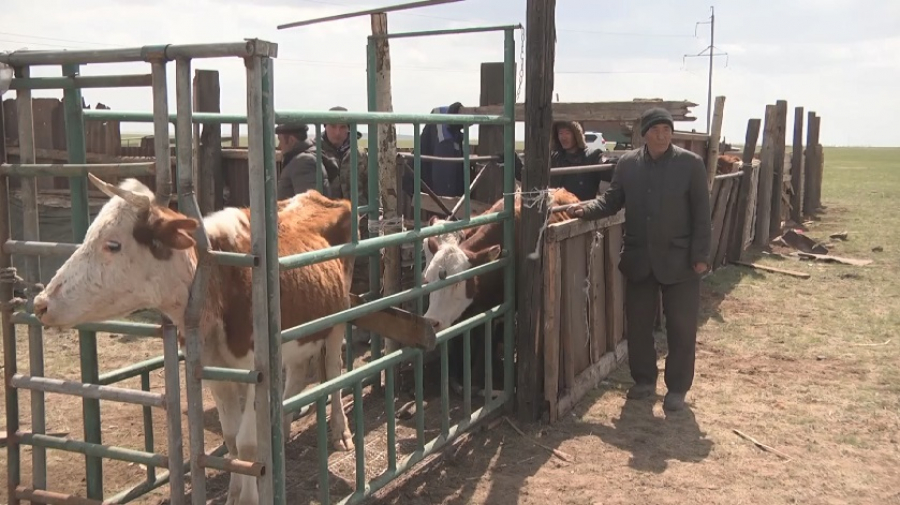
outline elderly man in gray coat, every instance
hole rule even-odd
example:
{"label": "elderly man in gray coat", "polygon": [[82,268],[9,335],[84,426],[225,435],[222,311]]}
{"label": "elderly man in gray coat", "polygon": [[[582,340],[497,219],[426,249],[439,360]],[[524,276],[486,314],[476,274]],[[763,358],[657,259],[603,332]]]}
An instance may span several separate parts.
{"label": "elderly man in gray coat", "polygon": [[665,383],[668,390],[663,405],[666,411],[675,411],[684,408],[685,396],[693,384],[701,276],[708,268],[711,237],[710,205],[706,170],[702,159],[696,154],[672,144],[673,122],[671,114],[665,109],[651,108],[642,115],[640,128],[645,145],[624,154],[618,162],[609,188],[598,198],[567,209],[569,216],[590,220],[608,217],[626,208],[626,221],[619,268],[626,278],[626,312],[629,364],[635,384],[626,394],[631,400],[655,395],[658,372],[653,331],[660,289],[666,321],[668,349],[665,365]]}

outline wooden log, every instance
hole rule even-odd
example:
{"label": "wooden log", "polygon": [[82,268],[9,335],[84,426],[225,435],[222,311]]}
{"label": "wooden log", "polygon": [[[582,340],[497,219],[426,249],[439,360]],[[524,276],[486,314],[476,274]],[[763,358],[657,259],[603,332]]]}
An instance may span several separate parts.
{"label": "wooden log", "polygon": [[[369,152],[377,148],[380,197],[383,205],[383,220],[392,221],[398,219],[398,197],[399,193],[398,178],[396,129],[394,124],[379,124],[377,129],[378,145],[369,147]],[[382,37],[374,38],[375,49],[376,95],[376,110],[380,112],[392,112],[391,68],[389,39]],[[389,296],[400,291],[401,256],[399,247],[386,247],[384,251],[383,262],[382,296]],[[388,21],[386,13],[371,14],[371,27],[372,35],[384,35],[388,33]],[[399,342],[388,338],[385,343],[386,353],[394,352],[400,348]],[[387,234],[399,230],[386,230]]]}
{"label": "wooden log", "polygon": [[[549,185],[550,145],[552,126],[552,95],[554,84],[555,47],[556,39],[555,16],[556,0],[527,0],[526,56],[528,60],[525,95],[527,120],[525,126],[525,142],[529,147],[525,152],[522,187],[545,190]],[[540,308],[543,299],[541,277],[542,259],[524,259],[518,269],[517,289],[516,362],[517,389],[516,396],[518,418],[525,423],[540,419],[542,374],[539,373],[541,360]],[[522,206],[518,250],[523,251],[534,250],[544,223],[544,213],[537,207]]]}
{"label": "wooden log", "polygon": [[824,149],[822,144],[817,144],[816,155],[816,160],[817,164],[816,171],[815,207],[817,210],[822,208],[821,196],[822,194],[822,188],[824,176]]}
{"label": "wooden log", "polygon": [[[360,316],[352,320],[354,324],[363,329],[392,339],[407,347],[416,347],[428,351],[434,350],[436,343],[436,336],[433,325],[423,317],[397,307],[389,307],[389,308]],[[351,293],[351,308],[360,305],[364,302],[359,295]]]}
{"label": "wooden log", "polygon": [[791,166],[791,187],[793,192],[791,196],[791,209],[790,218],[797,223],[802,223],[803,212],[805,173],[803,150],[803,136],[804,108],[801,106],[795,108]]}
{"label": "wooden log", "polygon": [[561,300],[560,284],[561,280],[560,247],[560,242],[544,242],[544,277],[543,325],[544,339],[543,343],[544,351],[544,397],[548,404],[548,410],[550,422],[554,422],[557,418],[557,401],[559,394],[559,387]]}
{"label": "wooden log", "polygon": [[770,213],[768,238],[775,237],[780,234],[782,227],[782,205],[784,186],[783,182],[785,163],[787,102],[783,100],[777,100],[775,106],[775,127],[773,147],[773,183],[770,201]]}
{"label": "wooden log", "polygon": [[[198,140],[199,142],[197,154],[196,188],[198,204],[202,213],[206,214],[221,209],[224,205],[224,179],[222,171],[222,145],[221,124],[204,124]],[[221,113],[219,71],[196,69],[193,83],[194,91],[194,111]],[[201,128],[196,123],[194,128]]]}
{"label": "wooden log", "polygon": [[[481,81],[480,104],[484,106],[489,105],[499,106],[501,110],[504,98],[504,62],[486,62],[481,64]],[[504,127],[495,125],[478,125],[478,144],[475,151],[480,155],[492,155],[503,152],[504,146]],[[490,170],[482,174],[483,181],[472,193],[473,200],[493,204],[502,196],[503,184],[503,170]],[[469,166],[464,166],[462,170],[470,170]]]}
{"label": "wooden log", "polygon": [[708,177],[708,185],[711,190],[718,162],[720,140],[723,123],[723,119],[725,100],[725,96],[718,96],[715,100],[711,126],[708,141],[707,163]]}
{"label": "wooden log", "polygon": [[[696,121],[695,117],[690,116],[690,109],[698,104],[687,101],[637,100],[631,101],[620,101],[575,103],[557,102],[553,103],[553,121],[580,121],[629,122],[640,117],[645,110],[651,107],[660,107],[670,111],[675,122],[688,121]],[[503,107],[499,105],[490,105],[475,107],[462,107],[459,112],[466,114],[503,115]],[[527,96],[525,103],[517,103],[515,109],[515,118],[517,122],[526,121]]]}
{"label": "wooden log", "polygon": [[794,271],[752,263],[741,261],[733,261],[734,264],[769,272],[778,273],[801,278],[810,278],[810,274],[808,273]]}
{"label": "wooden log", "polygon": [[742,158],[743,167],[737,206],[737,212],[734,233],[727,257],[738,261],[743,255],[745,240],[745,231],[747,223],[752,222],[752,213],[756,208],[750,205],[750,194],[754,186],[752,181],[753,169],[752,163],[760,131],[760,120],[752,117],[748,122]]}
{"label": "wooden log", "polygon": [[231,126],[231,134],[230,145],[235,148],[240,147],[240,123],[233,123]]}
{"label": "wooden log", "polygon": [[819,120],[814,111],[807,112],[807,134],[805,154],[806,178],[804,182],[804,198],[803,211],[805,216],[812,216],[817,210],[815,193],[816,189],[817,169],[817,150],[814,146],[818,145],[819,141]]}
{"label": "wooden log", "polygon": [[756,216],[755,235],[753,244],[760,247],[767,245],[770,239],[770,219],[772,208],[772,197],[774,182],[774,157],[775,139],[777,135],[777,118],[775,105],[769,104],[766,108],[762,148],[760,159],[760,166],[756,207]]}

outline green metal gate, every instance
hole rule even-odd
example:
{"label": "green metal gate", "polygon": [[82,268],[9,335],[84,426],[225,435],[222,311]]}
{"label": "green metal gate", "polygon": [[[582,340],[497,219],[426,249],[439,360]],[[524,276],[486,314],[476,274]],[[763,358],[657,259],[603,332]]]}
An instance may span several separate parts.
{"label": "green metal gate", "polygon": [[[55,503],[75,496],[46,489],[46,448],[79,453],[85,457],[87,499],[76,503],[124,503],[168,482],[172,504],[184,503],[185,473],[191,472],[191,499],[194,504],[206,503],[206,467],[257,476],[261,503],[285,504],[285,452],[279,421],[283,415],[316,404],[319,476],[322,503],[329,503],[327,422],[325,408],[329,394],[340,389],[352,389],[357,489],[340,503],[357,503],[441,448],[484,417],[509,404],[513,397],[514,236],[512,163],[504,168],[504,211],[471,217],[467,202],[463,219],[430,227],[421,224],[420,125],[431,123],[465,124],[465,158],[469,157],[469,127],[476,124],[503,125],[505,159],[514,157],[515,26],[390,34],[391,38],[498,30],[504,32],[504,113],[500,116],[374,113],[374,42],[369,37],[369,113],[273,111],[273,62],[278,46],[258,40],[221,44],[175,45],[89,51],[22,51],[0,56],[0,61],[17,69],[12,87],[19,95],[20,163],[0,165],[0,194],[8,195],[8,177],[21,177],[25,191],[24,240],[10,239],[8,205],[0,205],[0,269],[27,291],[28,302],[12,303],[14,283],[1,282],[7,428],[8,490],[10,502]],[[159,325],[116,320],[78,326],[82,372],[80,383],[44,377],[41,325],[31,313],[40,256],[70,254],[78,245],[39,242],[35,176],[67,176],[71,185],[75,242],[82,240],[89,225],[86,172],[100,176],[156,175],[156,201],[169,201],[172,189],[168,156],[157,156],[155,163],[86,164],[84,119],[154,122],[155,153],[169,153],[168,124],[175,123],[178,209],[189,216],[201,217],[193,187],[192,124],[247,123],[249,136],[249,172],[252,246],[250,255],[211,251],[203,226],[197,229],[198,268],[186,314],[187,344],[182,355],[178,350],[174,326],[165,317]],[[368,124],[370,148],[377,144],[377,124],[412,124],[415,129],[415,228],[286,258],[277,256],[275,122],[351,123],[351,175],[352,211],[367,214],[370,224],[380,221],[377,156],[368,155],[368,206],[357,203],[357,125]],[[431,292],[495,269],[504,269],[505,302],[438,333],[441,362],[441,431],[433,440],[425,440],[423,400],[423,349],[407,348],[382,356],[382,338],[372,338],[372,361],[353,369],[351,345],[347,345],[347,372],[337,379],[319,384],[282,403],[281,343],[301,339],[318,331],[355,318],[414,299],[421,315],[422,298]],[[207,273],[216,263],[251,268],[255,362],[254,371],[201,367],[197,325]],[[370,255],[370,289],[359,306],[292,328],[280,328],[278,272],[352,255]],[[257,421],[259,428],[258,461],[240,463],[224,458],[225,446],[204,454],[201,379],[236,381],[256,386]],[[491,349],[491,321],[503,317],[504,387],[500,398],[487,394],[485,407],[472,411],[470,387],[466,386],[463,421],[449,425],[448,341],[464,338],[466,383],[470,377],[470,331],[484,325],[486,350]],[[422,287],[422,238],[495,222],[504,223],[503,255],[497,260]],[[246,60],[247,115],[192,113],[190,68],[193,58],[236,57]],[[30,89],[64,89],[68,165],[35,164]],[[100,375],[96,339],[96,331],[164,337],[164,355]],[[383,373],[387,424],[387,470],[375,479],[367,480],[362,393],[365,383],[381,383]],[[100,434],[100,399],[143,405],[145,450],[103,445]],[[395,365],[412,361],[415,375],[417,451],[398,461],[394,404]],[[45,434],[43,396],[47,392],[82,396],[84,408],[84,441],[73,441]],[[153,93],[153,113],[82,109],[82,87],[151,86]],[[380,298],[379,250],[414,243],[416,287]],[[140,463],[147,466],[147,480],[112,497],[103,496],[102,458]],[[80,65],[132,61],[149,62],[153,73],[147,75],[80,77]],[[182,461],[180,402],[179,361],[185,360],[185,374],[191,458]],[[154,452],[151,408],[167,411],[168,456]],[[17,371],[15,324],[29,325],[29,374]],[[18,389],[31,389],[32,432],[20,431]],[[33,446],[32,483],[21,483],[21,446]],[[176,112],[170,115],[166,90],[168,63],[175,60]],[[29,66],[62,65],[63,78],[29,78]],[[149,393],[149,373],[164,368],[166,394]],[[11,277],[11,253],[29,257],[23,280]],[[119,381],[141,376],[143,391],[113,386]],[[490,359],[486,359],[486,390],[490,392]],[[159,466],[169,471],[157,475]]]}

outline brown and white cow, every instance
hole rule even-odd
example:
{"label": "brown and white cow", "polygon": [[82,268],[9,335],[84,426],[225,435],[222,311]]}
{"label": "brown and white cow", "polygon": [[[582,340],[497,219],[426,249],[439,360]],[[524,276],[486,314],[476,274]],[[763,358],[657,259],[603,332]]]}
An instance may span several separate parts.
{"label": "brown and white cow", "polygon": [[[136,179],[127,179],[117,187],[90,176],[93,183],[110,198],[88,229],[84,241],[58,271],[42,293],[34,301],[35,314],[45,326],[64,327],[121,317],[140,309],[156,309],[168,316],[178,328],[180,344],[184,344],[186,307],[197,264],[193,231],[199,226],[196,220],[156,203],[152,192]],[[251,286],[251,269],[216,265],[211,272],[200,323],[202,365],[254,369]],[[350,308],[349,290],[353,258],[331,260],[280,273],[281,328],[288,328]],[[278,203],[278,256],[297,254],[351,241],[351,206],[347,200],[334,201],[312,190]],[[248,461],[256,461],[257,431],[254,404],[255,386],[219,381],[210,381],[228,453]],[[342,369],[343,325],[336,325],[302,341],[284,344],[281,351],[286,374],[285,399],[303,391],[310,361],[318,371],[323,347],[326,379],[337,377]],[[213,250],[241,253],[250,253],[250,211],[245,208],[226,208],[202,218]],[[351,450],[353,446],[339,390],[332,395],[331,412],[332,443],[337,450]],[[232,474],[227,503],[258,504],[258,496],[255,478]],[[284,420],[285,439],[289,435],[290,421]],[[239,397],[247,397],[243,409]]]}
{"label": "brown and white cow", "polygon": [[[434,255],[423,274],[424,283],[436,282],[448,276],[457,274],[497,259],[501,252],[504,223],[491,223],[474,228],[461,242],[429,240],[428,247]],[[499,269],[451,285],[429,294],[429,306],[424,317],[433,321],[437,332],[450,326],[472,307],[479,311],[486,310],[503,302],[503,270]],[[552,191],[549,201],[549,206],[560,206],[579,202],[578,198],[567,190],[560,188]],[[516,244],[518,239],[522,200],[521,193],[515,196],[514,221]],[[549,223],[571,220],[565,212],[551,214]],[[504,211],[504,199],[500,198],[485,214]],[[515,255],[520,263],[526,251]]]}

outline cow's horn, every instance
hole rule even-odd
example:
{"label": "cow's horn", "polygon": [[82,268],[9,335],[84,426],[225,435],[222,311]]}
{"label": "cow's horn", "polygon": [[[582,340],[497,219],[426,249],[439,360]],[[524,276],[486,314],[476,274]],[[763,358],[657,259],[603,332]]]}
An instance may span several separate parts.
{"label": "cow's horn", "polygon": [[139,209],[149,208],[151,203],[148,196],[140,194],[117,187],[102,180],[88,172],[88,176],[92,183],[102,192],[111,198],[115,196],[118,196]]}

